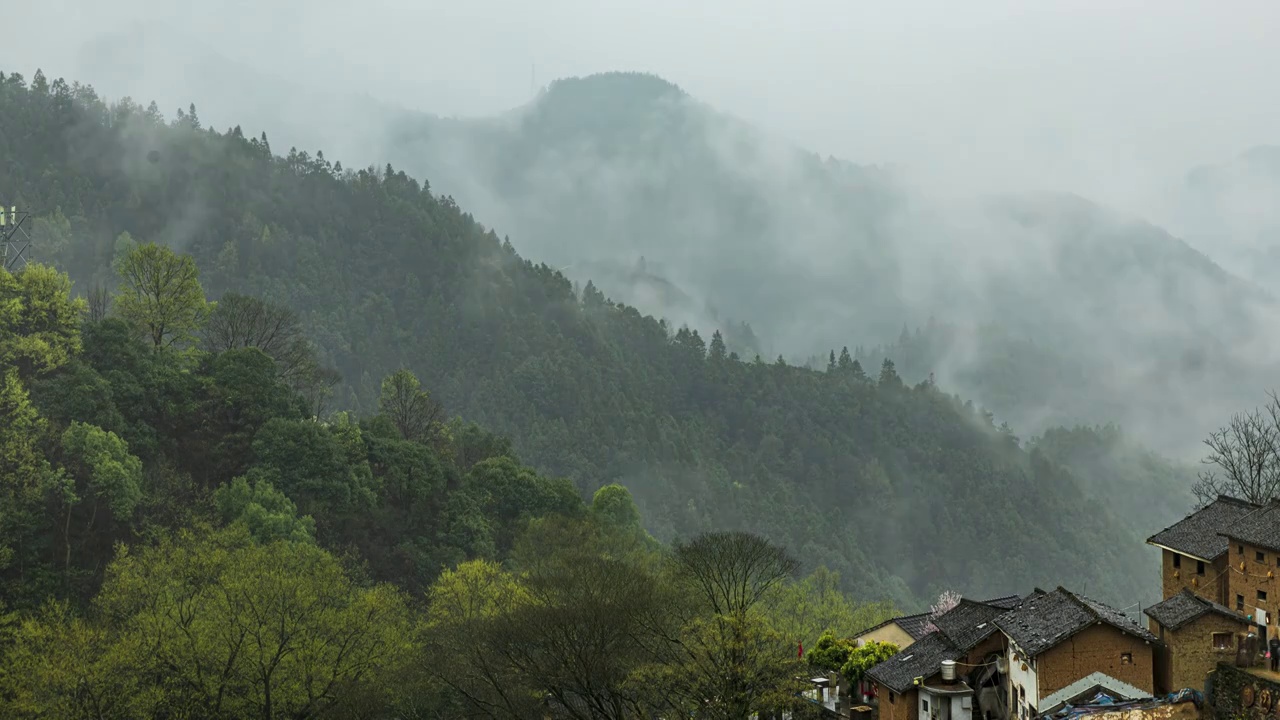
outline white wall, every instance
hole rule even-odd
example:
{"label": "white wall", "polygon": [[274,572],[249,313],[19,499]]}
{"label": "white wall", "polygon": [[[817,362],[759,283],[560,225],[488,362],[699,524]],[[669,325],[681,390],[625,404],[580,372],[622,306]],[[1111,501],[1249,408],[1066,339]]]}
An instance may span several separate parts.
{"label": "white wall", "polygon": [[[1022,702],[1015,694],[1017,687],[1021,686],[1024,690],[1027,704],[1034,709],[1039,695],[1036,669],[1033,661],[1026,658],[1015,660],[1020,654],[1011,641],[1007,650],[1008,673],[1011,701],[1010,710],[1011,720],[1017,720],[1022,717],[1020,708],[1024,706]],[[1027,670],[1021,669],[1025,662]]]}

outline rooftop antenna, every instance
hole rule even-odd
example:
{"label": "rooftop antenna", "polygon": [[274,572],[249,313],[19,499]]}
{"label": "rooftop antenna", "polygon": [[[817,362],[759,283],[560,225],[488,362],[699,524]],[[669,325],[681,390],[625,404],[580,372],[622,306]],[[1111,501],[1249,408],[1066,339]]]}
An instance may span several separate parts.
{"label": "rooftop antenna", "polygon": [[6,209],[0,204],[0,266],[6,270],[12,272],[25,267],[29,262],[25,255],[25,251],[30,247],[32,240],[24,225],[30,216],[29,212],[19,212],[16,207],[12,205]]}

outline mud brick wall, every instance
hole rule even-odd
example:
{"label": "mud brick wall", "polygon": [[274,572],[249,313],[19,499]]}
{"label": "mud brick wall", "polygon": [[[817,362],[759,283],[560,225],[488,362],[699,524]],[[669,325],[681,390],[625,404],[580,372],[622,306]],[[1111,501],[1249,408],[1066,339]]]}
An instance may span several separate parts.
{"label": "mud brick wall", "polygon": [[[1147,642],[1108,625],[1097,624],[1078,633],[1041,655],[1037,660],[1038,681],[1040,700],[1094,672],[1101,672],[1150,693],[1154,685],[1153,647]],[[1131,654],[1132,662],[1122,663],[1122,654]]]}

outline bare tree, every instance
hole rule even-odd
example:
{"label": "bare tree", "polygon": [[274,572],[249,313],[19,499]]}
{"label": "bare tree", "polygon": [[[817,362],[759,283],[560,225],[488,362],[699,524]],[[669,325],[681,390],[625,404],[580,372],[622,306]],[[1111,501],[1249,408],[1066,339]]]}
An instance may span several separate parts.
{"label": "bare tree", "polygon": [[110,294],[106,287],[100,283],[94,285],[89,289],[87,299],[87,305],[88,319],[92,322],[99,322],[107,317],[110,301]]}
{"label": "bare tree", "polygon": [[677,544],[674,549],[675,559],[682,572],[705,597],[715,614],[724,616],[744,613],[752,608],[775,586],[792,577],[798,569],[798,564],[783,548],[773,545],[761,537],[745,532],[716,532],[701,535],[690,542]]}
{"label": "bare tree", "polygon": [[303,330],[300,319],[293,310],[255,297],[229,293],[217,302],[203,330],[203,347],[211,353],[250,347],[257,348],[278,362],[281,378],[289,379],[312,370],[315,363],[315,353]]}
{"label": "bare tree", "polygon": [[1210,451],[1202,463],[1214,467],[1201,472],[1193,490],[1201,505],[1206,505],[1222,494],[1231,495],[1258,504],[1266,503],[1280,494],[1280,399],[1274,390],[1268,392],[1269,401],[1263,409],[1234,415],[1228,425],[1212,432],[1204,442]]}

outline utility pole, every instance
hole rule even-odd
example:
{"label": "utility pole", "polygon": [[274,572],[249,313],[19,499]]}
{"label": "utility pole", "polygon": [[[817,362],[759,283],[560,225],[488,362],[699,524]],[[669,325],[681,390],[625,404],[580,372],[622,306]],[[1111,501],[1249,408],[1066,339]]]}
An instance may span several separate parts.
{"label": "utility pole", "polygon": [[30,216],[30,212],[19,212],[16,207],[12,205],[6,209],[0,204],[0,266],[6,270],[12,272],[27,265],[29,260],[25,257],[25,251],[30,247],[32,240],[25,227],[26,222]]}

